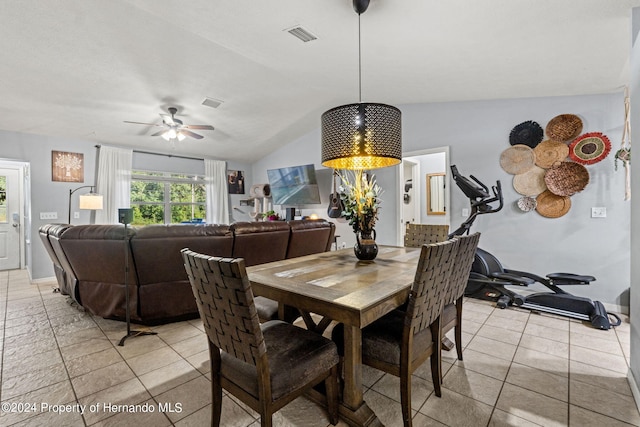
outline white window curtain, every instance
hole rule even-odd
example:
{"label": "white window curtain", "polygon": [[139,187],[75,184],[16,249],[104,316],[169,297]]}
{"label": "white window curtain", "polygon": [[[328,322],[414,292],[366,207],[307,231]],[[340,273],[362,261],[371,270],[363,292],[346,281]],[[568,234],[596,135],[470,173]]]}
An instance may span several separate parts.
{"label": "white window curtain", "polygon": [[99,154],[97,178],[97,192],[103,196],[103,209],[96,211],[96,224],[118,224],[118,208],[130,208],[130,197],[131,177],[133,150],[104,146],[100,147]]}
{"label": "white window curtain", "polygon": [[205,171],[206,195],[206,221],[210,224],[229,224],[229,219],[228,189],[226,175],[226,161],[221,161],[208,159],[204,159]]}

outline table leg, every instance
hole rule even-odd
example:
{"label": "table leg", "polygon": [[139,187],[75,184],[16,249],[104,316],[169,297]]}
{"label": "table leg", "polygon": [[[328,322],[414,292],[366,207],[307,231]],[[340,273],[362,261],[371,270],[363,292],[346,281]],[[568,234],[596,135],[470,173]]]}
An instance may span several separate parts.
{"label": "table leg", "polygon": [[356,426],[383,426],[375,414],[363,400],[362,371],[361,331],[358,327],[345,325],[344,328],[344,384],[343,397],[340,408],[340,414],[348,424]]}

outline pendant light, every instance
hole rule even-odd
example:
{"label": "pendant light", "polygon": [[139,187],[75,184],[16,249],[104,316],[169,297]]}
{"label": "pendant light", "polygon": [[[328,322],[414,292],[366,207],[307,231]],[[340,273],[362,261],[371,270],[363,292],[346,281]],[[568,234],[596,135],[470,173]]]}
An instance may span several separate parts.
{"label": "pendant light", "polygon": [[365,12],[369,4],[369,0],[353,0],[353,6],[358,15],[358,36],[359,84],[359,102],[355,104],[342,105],[326,111],[322,116],[321,132],[322,148],[322,165],[333,169],[366,170],[380,168],[400,164],[402,157],[401,130],[401,113],[399,109],[389,105],[377,103],[362,103],[361,62],[361,46],[360,15]]}

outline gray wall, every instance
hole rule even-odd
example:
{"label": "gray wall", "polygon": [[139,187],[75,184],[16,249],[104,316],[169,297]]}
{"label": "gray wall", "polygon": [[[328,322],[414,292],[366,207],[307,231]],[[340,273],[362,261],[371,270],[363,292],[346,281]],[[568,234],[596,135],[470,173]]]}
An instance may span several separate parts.
{"label": "gray wall", "polygon": [[[602,95],[406,105],[400,106],[403,114],[403,152],[409,152],[450,145],[451,164],[455,164],[464,176],[472,174],[489,185],[500,179],[503,185],[506,205],[500,213],[479,217],[472,230],[482,232],[481,246],[498,257],[506,267],[544,274],[552,272],[572,272],[594,275],[598,279],[589,286],[571,287],[570,292],[604,302],[609,308],[628,307],[630,279],[630,204],[624,201],[624,175],[622,171],[614,171],[613,154],[598,164],[588,166],[592,181],[584,191],[572,196],[572,208],[566,216],[556,219],[544,218],[534,212],[524,214],[514,204],[520,196],[513,190],[512,177],[500,168],[499,159],[501,152],[509,147],[508,134],[514,126],[526,120],[535,120],[544,127],[557,114],[570,113],[579,115],[584,123],[584,132],[601,131],[611,139],[614,153],[621,138],[624,110],[622,93]],[[288,165],[314,163],[320,170],[320,130],[316,129],[252,165],[255,179],[266,179],[266,169]],[[379,244],[396,244],[397,204],[401,203],[395,168],[375,170],[379,182],[385,191],[377,231]],[[460,211],[470,203],[456,186],[451,187],[451,227],[457,227],[464,219]],[[351,245],[355,240],[349,227],[337,220],[339,239]],[[607,207],[607,218],[590,218],[591,207]]]}
{"label": "gray wall", "polygon": [[[93,185],[96,165],[96,148],[93,142],[4,131],[0,131],[0,158],[21,161],[30,163],[31,179],[31,232],[32,240],[26,258],[32,262],[28,267],[32,280],[54,277],[52,264],[39,238],[38,230],[41,225],[52,222],[67,223],[69,191],[85,185]],[[51,177],[51,150],[84,153],[84,183],[52,182]],[[155,158],[157,170],[168,170],[177,172],[194,173],[193,164],[176,158],[170,159],[163,156],[151,156]],[[86,191],[81,189],[72,196],[72,211],[80,211],[80,218],[71,220],[72,224],[86,224],[91,222],[91,212],[78,210],[78,196]],[[227,168],[244,170],[249,173],[248,182],[250,182],[250,165],[241,163],[227,162]],[[57,212],[58,220],[39,220],[40,212]],[[237,205],[241,195],[230,196],[230,204]],[[204,171],[203,161],[199,162]],[[152,161],[151,168],[155,167]]]}
{"label": "gray wall", "polygon": [[[23,133],[0,131],[0,157],[8,159],[30,162],[31,184],[31,243],[27,250],[32,252],[25,257],[31,260],[32,265],[28,266],[32,279],[39,279],[53,276],[53,269],[52,264],[39,238],[38,230],[41,225],[48,223],[67,223],[69,191],[85,185],[93,185],[96,156],[96,150],[93,143],[83,141],[41,136]],[[51,155],[51,150],[80,153],[84,153],[84,183],[52,182]],[[70,220],[75,224],[89,223],[90,219],[90,211],[80,211],[80,218]],[[40,212],[57,212],[58,220],[40,220]],[[80,190],[73,195],[72,210],[78,211],[78,194],[84,194],[85,190]]]}

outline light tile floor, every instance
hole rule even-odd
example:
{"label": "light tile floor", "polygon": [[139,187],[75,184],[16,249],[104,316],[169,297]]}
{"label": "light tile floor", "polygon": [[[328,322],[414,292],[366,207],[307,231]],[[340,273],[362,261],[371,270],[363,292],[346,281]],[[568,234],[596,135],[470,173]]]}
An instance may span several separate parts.
{"label": "light tile floor", "polygon": [[[0,272],[0,347],[2,351],[0,426],[205,426],[210,424],[210,386],[207,341],[199,320],[168,324],[152,328],[158,335],[129,338],[122,348],[116,344],[127,331],[124,323],[95,317],[80,311],[64,296],[51,292],[56,283],[30,284],[25,271]],[[640,425],[640,418],[626,378],[629,358],[629,325],[627,319],[616,330],[600,331],[582,323],[513,309],[499,310],[489,303],[470,299],[464,304],[464,362],[457,361],[454,354],[444,353],[442,398],[434,396],[428,362],[413,377],[412,403],[414,426],[613,426]],[[364,367],[365,399],[386,426],[402,426],[398,378]],[[325,427],[329,424],[324,410],[304,398],[299,398],[274,416],[274,426]],[[224,426],[259,426],[256,413],[225,394],[222,417]],[[84,414],[77,412],[83,406]]]}

